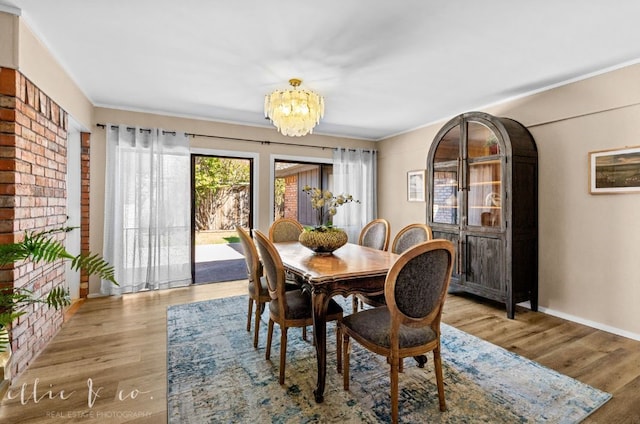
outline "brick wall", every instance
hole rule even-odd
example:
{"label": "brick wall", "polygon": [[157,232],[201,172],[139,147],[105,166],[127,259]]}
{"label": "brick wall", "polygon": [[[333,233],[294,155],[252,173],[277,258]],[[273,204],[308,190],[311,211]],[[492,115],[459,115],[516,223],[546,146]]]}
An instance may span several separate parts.
{"label": "brick wall", "polygon": [[284,217],[298,220],[298,184],[297,175],[293,174],[285,177],[285,194]]}
{"label": "brick wall", "polygon": [[[81,222],[80,226],[81,236],[81,254],[90,254],[89,245],[90,207],[90,133],[81,133],[81,210]],[[89,291],[89,277],[85,270],[81,270],[80,283],[79,298],[87,298]],[[71,252],[75,254],[76,252]]]}
{"label": "brick wall", "polygon": [[[52,229],[65,225],[66,215],[67,113],[21,74],[14,69],[0,68],[0,243],[20,240],[25,231],[39,231]],[[63,320],[62,312],[42,305],[33,305],[27,309],[27,313],[14,323],[11,330],[13,356],[11,360],[11,375],[16,376],[22,373],[60,328]],[[27,288],[38,297],[44,297],[53,288],[64,284],[65,263],[47,264],[22,262],[6,267],[0,274],[0,285]]]}

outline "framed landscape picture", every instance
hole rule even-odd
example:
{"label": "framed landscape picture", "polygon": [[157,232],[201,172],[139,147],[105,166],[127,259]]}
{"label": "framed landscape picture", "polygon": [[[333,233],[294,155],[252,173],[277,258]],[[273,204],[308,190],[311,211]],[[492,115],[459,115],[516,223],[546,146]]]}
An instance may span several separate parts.
{"label": "framed landscape picture", "polygon": [[626,148],[591,152],[589,154],[589,177],[590,193],[595,194],[640,192],[640,146]]}
{"label": "framed landscape picture", "polygon": [[407,172],[407,185],[408,201],[414,201],[416,202],[425,201],[425,170],[415,170]]}

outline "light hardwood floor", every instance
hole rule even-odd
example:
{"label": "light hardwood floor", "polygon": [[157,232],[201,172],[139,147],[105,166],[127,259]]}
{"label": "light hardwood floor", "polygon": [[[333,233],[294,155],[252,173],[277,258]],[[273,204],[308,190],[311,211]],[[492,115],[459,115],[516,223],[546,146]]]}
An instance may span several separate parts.
{"label": "light hardwood floor", "polygon": [[[109,422],[166,423],[166,309],[168,305],[246,294],[246,281],[193,286],[188,288],[128,295],[118,298],[89,299],[80,306],[45,350],[13,385],[0,407],[0,423]],[[625,423],[640,424],[640,342],[624,338],[547,315],[518,308],[515,320],[508,320],[503,307],[477,298],[461,295],[449,295],[445,305],[444,322],[503,347],[614,395],[613,399],[585,421],[592,424]]]}

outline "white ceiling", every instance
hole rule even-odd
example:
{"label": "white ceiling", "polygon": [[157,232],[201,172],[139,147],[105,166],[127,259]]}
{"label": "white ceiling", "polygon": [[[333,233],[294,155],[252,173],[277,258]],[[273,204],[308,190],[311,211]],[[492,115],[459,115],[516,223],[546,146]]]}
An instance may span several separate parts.
{"label": "white ceiling", "polygon": [[95,105],[259,126],[270,126],[263,116],[264,94],[287,86],[291,77],[301,78],[304,86],[325,96],[327,114],[314,133],[378,140],[458,114],[640,60],[640,0],[486,0],[482,1],[458,0],[324,0],[315,2],[296,0],[0,0],[0,4],[19,8],[25,20]]}

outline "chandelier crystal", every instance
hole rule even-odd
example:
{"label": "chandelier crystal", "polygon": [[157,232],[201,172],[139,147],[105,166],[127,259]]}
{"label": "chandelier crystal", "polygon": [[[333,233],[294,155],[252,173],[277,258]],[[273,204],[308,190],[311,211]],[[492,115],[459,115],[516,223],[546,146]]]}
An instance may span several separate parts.
{"label": "chandelier crystal", "polygon": [[324,101],[323,97],[312,91],[298,88],[302,81],[299,79],[290,79],[289,82],[293,88],[285,90],[277,90],[272,93],[265,96],[265,103],[264,105],[265,117],[271,120],[280,133],[286,136],[298,137],[312,133],[313,129],[324,115]]}

